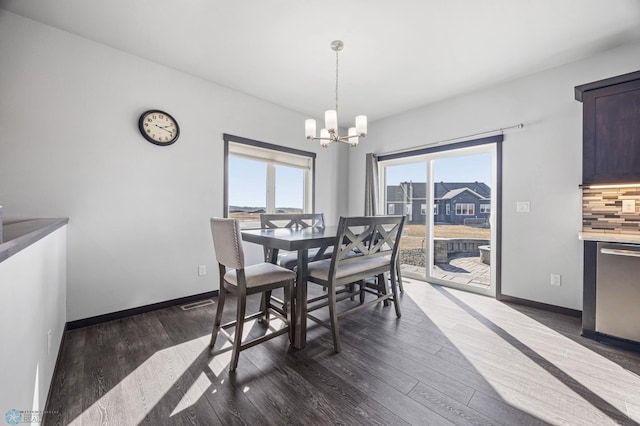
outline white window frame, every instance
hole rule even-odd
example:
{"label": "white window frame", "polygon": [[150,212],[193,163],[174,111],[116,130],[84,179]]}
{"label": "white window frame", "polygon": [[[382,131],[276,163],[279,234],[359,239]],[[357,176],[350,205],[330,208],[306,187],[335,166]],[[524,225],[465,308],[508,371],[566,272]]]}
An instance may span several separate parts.
{"label": "white window frame", "polygon": [[455,206],[455,214],[458,216],[471,216],[475,215],[475,204],[471,203],[456,203]]}
{"label": "white window frame", "polygon": [[427,205],[426,203],[422,203],[421,206],[421,215],[423,215],[423,217],[426,213]]}
{"label": "white window frame", "polygon": [[479,212],[482,213],[489,214],[491,211],[491,204],[480,204],[480,207]]}
{"label": "white window frame", "polygon": [[395,204],[391,203],[389,203],[387,209],[387,214],[390,215],[394,215],[395,213]]}
{"label": "white window frame", "polygon": [[[229,157],[235,157],[266,163],[266,177],[265,181],[266,191],[265,209],[266,213],[276,213],[276,166],[285,166],[303,170],[303,213],[314,213],[315,165],[315,153],[293,149],[225,134],[225,176],[224,213],[225,217],[229,217]],[[259,227],[261,225],[252,221],[245,221],[241,223],[241,228]]]}
{"label": "white window frame", "polygon": [[450,203],[446,203],[445,208],[445,212],[446,216],[450,216],[451,212],[451,205]]}

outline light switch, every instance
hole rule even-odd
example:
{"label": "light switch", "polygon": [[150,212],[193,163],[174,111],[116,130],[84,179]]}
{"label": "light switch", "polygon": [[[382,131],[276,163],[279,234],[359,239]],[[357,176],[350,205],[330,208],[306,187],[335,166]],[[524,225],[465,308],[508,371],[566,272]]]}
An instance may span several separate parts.
{"label": "light switch", "polygon": [[207,272],[206,271],[206,265],[199,265],[198,268],[198,276],[205,276]]}
{"label": "light switch", "polygon": [[530,211],[530,202],[528,201],[518,201],[516,204],[516,212],[519,213],[529,213]]}
{"label": "light switch", "polygon": [[622,200],[622,213],[635,213],[635,200]]}

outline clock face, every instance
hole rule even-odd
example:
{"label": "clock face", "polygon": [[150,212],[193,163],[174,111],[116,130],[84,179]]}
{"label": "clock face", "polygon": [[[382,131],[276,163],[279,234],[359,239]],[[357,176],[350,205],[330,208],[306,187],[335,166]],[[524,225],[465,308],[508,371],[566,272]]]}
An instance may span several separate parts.
{"label": "clock face", "polygon": [[170,115],[165,112],[157,110],[150,110],[141,115],[138,123],[140,132],[150,142],[162,146],[173,144],[177,139],[179,135],[179,127],[177,121]]}

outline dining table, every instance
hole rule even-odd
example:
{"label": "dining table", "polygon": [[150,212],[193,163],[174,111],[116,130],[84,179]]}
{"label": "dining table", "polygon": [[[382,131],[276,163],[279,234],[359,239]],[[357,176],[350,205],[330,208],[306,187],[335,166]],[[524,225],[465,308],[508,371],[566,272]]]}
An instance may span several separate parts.
{"label": "dining table", "polygon": [[241,230],[242,240],[261,245],[269,249],[270,257],[268,261],[276,263],[279,250],[297,251],[297,260],[295,294],[293,312],[293,346],[298,349],[304,348],[306,344],[307,318],[307,275],[309,259],[309,250],[317,248],[321,250],[310,261],[319,258],[324,251],[322,249],[336,244],[337,226],[329,226],[325,227],[285,228]]}

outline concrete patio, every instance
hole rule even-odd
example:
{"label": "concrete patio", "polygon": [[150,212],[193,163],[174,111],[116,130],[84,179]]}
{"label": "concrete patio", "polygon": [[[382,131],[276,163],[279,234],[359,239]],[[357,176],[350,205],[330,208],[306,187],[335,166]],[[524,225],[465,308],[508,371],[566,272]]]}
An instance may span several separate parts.
{"label": "concrete patio", "polygon": [[[491,282],[490,273],[490,266],[483,263],[478,255],[459,254],[450,256],[447,263],[439,263],[435,264],[431,275],[436,278],[461,284],[484,288],[488,288]],[[405,263],[401,263],[401,270],[403,275],[424,279],[425,275],[425,267]]]}

